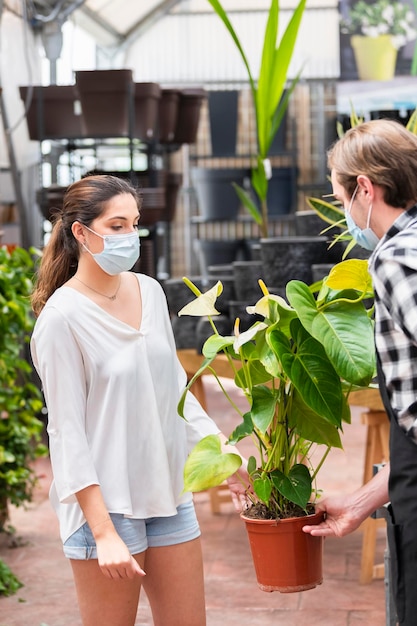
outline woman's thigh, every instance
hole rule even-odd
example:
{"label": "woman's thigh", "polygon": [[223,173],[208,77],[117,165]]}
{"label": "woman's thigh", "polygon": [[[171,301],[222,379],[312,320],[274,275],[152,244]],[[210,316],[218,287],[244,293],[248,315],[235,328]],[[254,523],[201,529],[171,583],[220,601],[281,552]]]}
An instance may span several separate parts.
{"label": "woman's thigh", "polygon": [[200,537],[186,542],[164,547],[150,547],[146,552],[144,568],[147,575],[142,579],[142,583],[148,597],[151,607],[155,626],[205,626],[206,622],[205,612],[204,581],[202,555]]}
{"label": "woman's thigh", "polygon": [[[133,579],[110,579],[104,576],[98,564],[98,559],[82,560],[70,559],[74,578],[80,612],[83,626],[134,626],[136,618],[141,587],[142,577],[138,576]],[[134,555],[140,566],[144,566],[144,554]]]}

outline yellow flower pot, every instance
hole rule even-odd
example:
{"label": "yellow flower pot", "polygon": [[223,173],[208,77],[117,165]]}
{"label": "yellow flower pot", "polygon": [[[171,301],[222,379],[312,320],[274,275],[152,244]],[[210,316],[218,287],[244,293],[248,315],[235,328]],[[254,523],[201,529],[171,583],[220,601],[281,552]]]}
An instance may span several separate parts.
{"label": "yellow flower pot", "polygon": [[397,50],[393,45],[391,35],[380,35],[377,37],[372,37],[357,35],[351,36],[351,43],[354,53],[358,74],[360,80],[376,80],[383,81],[390,80],[394,77],[397,55]]}

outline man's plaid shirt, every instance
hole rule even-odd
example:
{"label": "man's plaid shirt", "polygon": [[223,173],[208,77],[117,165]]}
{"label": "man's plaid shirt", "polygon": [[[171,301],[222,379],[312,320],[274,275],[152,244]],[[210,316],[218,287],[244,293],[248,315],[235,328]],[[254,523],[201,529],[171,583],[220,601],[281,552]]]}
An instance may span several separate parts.
{"label": "man's plaid shirt", "polygon": [[375,340],[385,376],[387,388],[391,404],[399,424],[412,440],[417,444],[417,204],[408,211],[400,215],[378,245],[369,261],[369,269],[373,279],[375,294]]}

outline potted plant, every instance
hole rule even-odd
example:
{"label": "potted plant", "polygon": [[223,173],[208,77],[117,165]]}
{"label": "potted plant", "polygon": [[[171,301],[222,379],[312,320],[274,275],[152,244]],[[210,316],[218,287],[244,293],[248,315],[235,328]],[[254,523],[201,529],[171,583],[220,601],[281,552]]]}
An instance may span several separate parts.
{"label": "potted plant", "polygon": [[[375,371],[373,324],[365,299],[373,294],[366,261],[348,260],[337,264],[323,281],[310,287],[304,282],[292,280],[286,286],[286,300],[270,293],[260,280],[263,297],[247,311],[262,317],[246,331],[240,333],[237,319],[233,336],[220,336],[212,319],[217,314],[215,302],[222,289],[221,281],[203,295],[188,279],[184,279],[197,298],[180,310],[179,315],[208,316],[214,332],[203,345],[204,362],[189,383],[187,390],[206,369],[214,374],[227,398],[237,413],[240,421],[228,441],[234,445],[247,436],[253,440],[256,452],[247,462],[251,488],[246,492],[253,506],[241,516],[247,525],[259,586],[266,591],[298,591],[311,588],[321,583],[321,542],[312,541],[301,530],[302,525],[320,522],[320,516],[314,513],[314,501],[318,497],[317,476],[331,447],[342,447],[340,433],[350,418],[348,396],[351,391],[370,385]],[[241,466],[241,456],[231,453],[223,453],[218,436],[210,436],[203,439],[191,452],[185,467],[185,490],[200,491],[220,484]],[[217,376],[215,359],[221,354],[234,370],[234,382],[243,392],[248,402],[247,411],[241,411],[233,402]],[[258,549],[254,544],[253,532],[264,540],[265,525],[268,533],[285,531],[284,546],[271,547],[268,540],[268,553],[257,562]],[[298,548],[287,527],[294,525],[303,547]],[[311,547],[314,555],[300,564],[293,554],[301,556]],[[292,556],[285,557],[285,546],[291,546]],[[181,416],[186,390],[179,406]],[[278,566],[276,580],[271,569]],[[312,564],[317,558],[319,567],[315,570]],[[267,562],[268,568],[265,573],[262,568]],[[322,452],[317,456],[317,446]]]}
{"label": "potted plant", "polygon": [[341,33],[351,34],[351,42],[356,62],[359,78],[363,80],[389,80],[394,77],[398,50],[409,41],[413,40],[416,36],[414,25],[414,14],[409,5],[398,1],[381,0],[371,3],[362,0],[358,0],[350,10],[347,17],[341,22]]}
{"label": "potted plant", "polygon": [[283,120],[288,106],[289,99],[299,78],[299,74],[292,80],[290,86],[286,89],[287,76],[305,6],[307,0],[300,0],[284,32],[278,45],[277,44],[280,12],[278,0],[271,1],[263,42],[263,48],[258,78],[255,82],[248,60],[241,43],[222,5],[219,0],[208,0],[228,30],[246,67],[255,111],[256,130],[258,151],[254,157],[255,163],[251,169],[251,180],[253,189],[259,201],[260,210],[247,190],[240,185],[234,185],[240,200],[260,226],[261,236],[268,237],[268,211],[267,202],[268,186],[271,175],[271,167],[268,157],[271,146]]}

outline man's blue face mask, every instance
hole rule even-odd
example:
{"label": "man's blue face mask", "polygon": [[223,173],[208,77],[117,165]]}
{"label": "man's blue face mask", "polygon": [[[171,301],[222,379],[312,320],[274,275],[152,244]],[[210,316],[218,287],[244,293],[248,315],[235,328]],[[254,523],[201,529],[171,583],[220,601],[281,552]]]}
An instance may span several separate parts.
{"label": "man's blue face mask", "polygon": [[367,220],[367,225],[365,229],[359,228],[351,216],[351,211],[354,200],[359,187],[357,184],[350,201],[348,209],[345,209],[345,216],[347,225],[349,232],[355,240],[357,244],[366,249],[371,251],[374,250],[379,242],[379,239],[369,225],[372,211],[372,204],[370,205]]}

